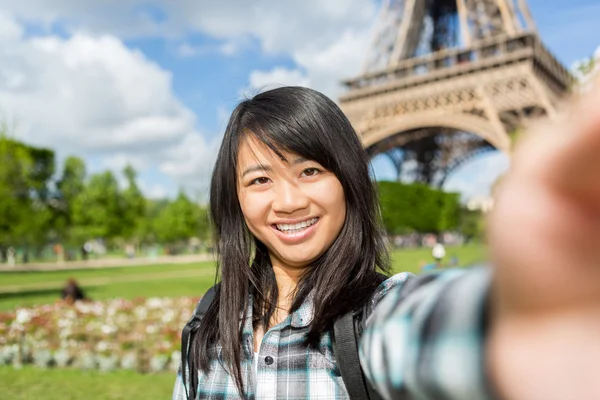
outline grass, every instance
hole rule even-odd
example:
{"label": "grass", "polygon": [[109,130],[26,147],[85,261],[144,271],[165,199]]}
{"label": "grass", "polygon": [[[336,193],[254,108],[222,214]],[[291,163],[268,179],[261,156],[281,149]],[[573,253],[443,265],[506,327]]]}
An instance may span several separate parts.
{"label": "grass", "polygon": [[60,282],[61,284],[70,277],[75,277],[79,280],[108,277],[109,278],[116,278],[126,276],[138,276],[142,274],[169,271],[188,271],[200,268],[213,266],[213,262],[205,262],[201,263],[148,265],[142,266],[130,266],[103,268],[86,268],[71,270],[41,271],[20,271],[0,272],[0,291],[3,286],[31,284],[53,282]]}
{"label": "grass", "polygon": [[60,296],[60,291],[66,280],[72,277],[76,279],[88,297],[99,300],[120,297],[131,299],[138,297],[158,297],[199,296],[214,283],[214,262],[204,262],[202,263],[165,265],[140,266],[100,269],[88,269],[65,271],[25,272],[7,272],[0,274],[0,311],[7,311],[19,306],[30,306],[55,302]]}
{"label": "grass", "polygon": [[[392,253],[392,270],[396,273],[404,271],[415,273],[419,273],[421,265],[430,263],[433,261],[430,249],[418,248],[416,249],[406,249],[398,250]],[[446,247],[446,261],[453,257],[457,257],[459,266],[468,266],[485,261],[486,257],[485,248],[479,244],[473,244],[464,246]]]}
{"label": "grass", "polygon": [[[99,300],[120,297],[131,299],[138,297],[156,297],[201,296],[214,282],[214,262],[204,262],[200,263],[139,266],[98,269],[87,269],[63,271],[25,272],[0,272],[0,311],[8,311],[20,306],[30,306],[54,302],[59,298],[60,290],[68,278],[74,277],[84,289],[87,296]],[[418,273],[421,265],[431,261],[430,249],[404,249],[392,252],[393,272],[407,271]],[[460,265],[469,265],[484,259],[484,248],[480,245],[452,247],[447,248],[447,259],[454,256],[458,258]]]}
{"label": "grass", "polygon": [[48,400],[73,400],[77,399],[98,400],[124,400],[129,399],[162,400],[171,398],[175,375],[170,373],[143,375],[130,371],[118,371],[107,373],[103,373],[95,371],[84,371],[73,369],[52,369],[42,370],[29,365],[18,370],[11,367],[0,367],[0,382],[3,382],[0,397],[4,400],[13,400],[20,399],[35,400],[39,399]]}
{"label": "grass", "polygon": [[[0,275],[0,311],[13,309],[18,305],[27,305],[53,302],[58,296],[58,288],[68,277],[75,277],[83,286],[89,296],[95,299],[104,299],[116,297],[128,298],[158,296],[201,296],[214,282],[214,262],[185,265],[166,265],[114,268],[103,270],[85,270],[52,272],[4,273]],[[8,367],[0,367],[1,399],[23,399],[65,400],[84,398],[88,400],[141,399],[149,400],[170,398],[175,377],[172,373],[143,375],[128,371],[120,371],[108,373],[70,369],[53,369],[43,370],[30,366],[18,370]],[[429,249],[407,249],[396,251],[392,254],[393,272],[408,271],[418,273],[421,265],[432,261]],[[480,245],[447,248],[447,258],[458,256],[459,264],[465,266],[485,260],[485,249]],[[36,286],[43,289],[25,291],[3,295],[2,290],[15,285],[27,285],[31,288]],[[51,289],[45,288],[54,284],[58,284]]]}

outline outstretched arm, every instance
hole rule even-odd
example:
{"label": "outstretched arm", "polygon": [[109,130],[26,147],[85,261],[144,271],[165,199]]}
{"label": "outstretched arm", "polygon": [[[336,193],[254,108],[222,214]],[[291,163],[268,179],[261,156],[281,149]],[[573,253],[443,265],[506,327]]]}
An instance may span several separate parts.
{"label": "outstretched arm", "polygon": [[496,267],[492,297],[492,314],[488,350],[490,373],[504,399],[600,399],[600,272],[600,78],[592,90],[574,104],[573,108],[558,120],[536,128],[515,153],[512,168],[498,194],[497,206],[491,217],[489,234],[493,261]]}
{"label": "outstretched arm", "polygon": [[[490,279],[474,279],[482,271],[472,271],[456,278],[456,284],[438,279],[399,303],[394,298],[402,289],[390,292],[375,312],[364,334],[361,349],[361,363],[369,379],[386,398],[401,398],[403,389],[420,398],[437,398],[476,399],[493,397],[494,392],[504,399],[600,399],[600,266],[600,78],[592,91],[576,101],[572,108],[558,119],[535,128],[523,141],[513,156],[511,168],[498,191],[495,209],[491,215],[488,233],[493,271]],[[455,288],[471,281],[470,293]]]}

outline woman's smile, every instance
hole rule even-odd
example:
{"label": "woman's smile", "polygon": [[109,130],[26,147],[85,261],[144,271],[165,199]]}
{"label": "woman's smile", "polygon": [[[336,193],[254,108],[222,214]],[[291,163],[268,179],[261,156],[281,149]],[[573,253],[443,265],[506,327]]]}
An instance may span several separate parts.
{"label": "woman's smile", "polygon": [[316,231],[319,220],[318,216],[313,218],[296,223],[278,223],[272,225],[277,236],[283,241],[292,244],[298,243],[310,237]]}

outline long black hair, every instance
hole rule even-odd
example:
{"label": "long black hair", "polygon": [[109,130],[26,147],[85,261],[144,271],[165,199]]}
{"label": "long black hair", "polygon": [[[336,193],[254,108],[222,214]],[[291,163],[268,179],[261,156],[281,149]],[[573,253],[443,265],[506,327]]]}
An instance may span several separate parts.
{"label": "long black hair", "polygon": [[215,355],[211,350],[217,342],[222,349],[219,359],[233,377],[242,397],[244,391],[240,365],[242,357],[241,351],[243,320],[248,314],[249,294],[253,295],[253,325],[267,328],[277,302],[278,290],[267,248],[249,232],[237,196],[237,176],[238,150],[241,142],[252,135],[282,158],[285,151],[317,162],[335,175],[342,185],[346,204],[346,218],[340,233],[328,250],[307,269],[297,286],[291,309],[292,312],[298,309],[309,293],[313,291],[314,315],[306,340],[308,345],[316,345],[321,335],[332,327],[336,318],[364,304],[382,279],[378,271],[389,273],[389,259],[381,227],[376,191],[369,174],[370,170],[368,157],[348,119],[334,102],[319,92],[304,87],[283,87],[262,93],[240,103],[233,112],[227,126],[212,176],[210,195],[210,210],[215,230],[218,259],[217,275],[221,282],[214,301],[209,308],[192,343],[192,357],[189,373],[197,373],[198,368],[207,373]]}

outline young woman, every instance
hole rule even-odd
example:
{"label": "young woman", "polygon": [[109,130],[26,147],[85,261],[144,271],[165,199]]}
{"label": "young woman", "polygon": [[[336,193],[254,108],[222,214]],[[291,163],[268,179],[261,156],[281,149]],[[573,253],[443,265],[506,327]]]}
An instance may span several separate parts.
{"label": "young woman", "polygon": [[[596,173],[600,170],[600,87],[573,119],[547,128],[545,141],[536,139],[516,154],[493,217],[490,238],[496,274],[492,283],[490,270],[450,271],[409,280],[423,283],[413,291],[405,273],[385,279],[388,262],[366,155],[347,118],[332,101],[311,89],[288,87],[268,91],[240,104],[232,113],[218,157],[211,185],[211,210],[218,241],[220,287],[190,344],[191,366],[177,376],[173,399],[199,398],[322,399],[349,398],[337,364],[331,331],[337,318],[366,304],[367,316],[376,308],[362,340],[361,363],[370,382],[384,398],[405,398],[407,393],[417,398],[486,399],[498,392],[510,398],[536,399],[569,398],[600,398],[598,379],[589,379],[600,356],[600,342],[597,338],[600,304],[597,234],[600,230],[600,188]],[[572,357],[548,360],[547,354],[557,356],[573,343],[578,343]],[[189,388],[190,374],[197,374],[197,386]],[[569,322],[575,330],[561,330],[561,324]],[[565,141],[564,130],[578,133]],[[568,273],[570,264],[577,266],[575,276]],[[561,360],[573,367],[566,371]]]}
{"label": "young woman", "polygon": [[[331,329],[336,318],[371,301],[376,304],[390,287],[406,278],[403,274],[382,284],[388,269],[388,257],[380,224],[375,190],[369,174],[368,158],[355,132],[341,110],[328,98],[313,90],[297,87],[287,87],[268,91],[241,103],[233,112],[226,130],[213,173],[210,197],[210,208],[216,231],[220,276],[219,290],[190,346],[193,364],[191,373],[199,372],[197,398],[305,398],[342,399],[348,396],[333,353]],[[173,398],[184,399],[187,384],[179,376]]]}

